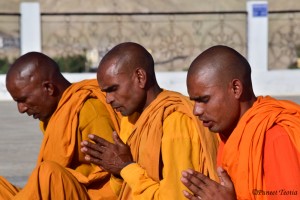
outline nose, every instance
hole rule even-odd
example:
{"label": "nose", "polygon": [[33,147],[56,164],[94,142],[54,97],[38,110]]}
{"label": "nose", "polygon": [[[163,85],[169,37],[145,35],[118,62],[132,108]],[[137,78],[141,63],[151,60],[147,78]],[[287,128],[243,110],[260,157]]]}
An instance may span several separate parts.
{"label": "nose", "polygon": [[108,104],[112,104],[112,103],[114,100],[114,98],[112,94],[108,93],[106,93],[106,103]]}
{"label": "nose", "polygon": [[28,109],[29,108],[25,105],[27,104],[22,103],[18,102],[20,103],[17,103],[18,109],[20,113],[25,113]]}
{"label": "nose", "polygon": [[199,117],[203,115],[204,111],[204,109],[202,103],[195,102],[193,112],[194,115]]}

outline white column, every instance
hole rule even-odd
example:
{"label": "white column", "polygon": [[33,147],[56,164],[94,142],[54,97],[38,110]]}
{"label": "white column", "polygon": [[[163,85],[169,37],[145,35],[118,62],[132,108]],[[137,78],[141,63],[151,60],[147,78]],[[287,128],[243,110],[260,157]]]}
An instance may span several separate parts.
{"label": "white column", "polygon": [[248,21],[247,25],[248,31],[247,29],[248,37],[248,60],[250,64],[253,71],[268,71],[268,5],[267,1],[248,1],[247,3]]}
{"label": "white column", "polygon": [[23,2],[20,4],[21,20],[21,55],[31,51],[35,51],[40,52],[41,50],[41,27],[40,10],[39,3],[37,2]]}

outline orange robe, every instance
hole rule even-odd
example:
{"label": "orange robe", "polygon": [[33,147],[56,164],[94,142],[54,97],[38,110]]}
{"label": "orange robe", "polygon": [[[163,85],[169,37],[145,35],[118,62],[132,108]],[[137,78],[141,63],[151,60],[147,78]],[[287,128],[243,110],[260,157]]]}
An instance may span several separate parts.
{"label": "orange robe", "polygon": [[215,172],[216,154],[218,142],[216,135],[208,131],[193,114],[193,103],[186,97],[178,93],[164,90],[157,97],[143,112],[140,116],[122,117],[120,138],[130,146],[135,163],[129,165],[122,169],[121,174],[124,180],[120,194],[119,199],[186,199],[182,194],[182,190],[187,188],[180,182],[181,171],[190,168],[197,170],[201,172],[215,180],[218,179]]}
{"label": "orange robe", "polygon": [[238,199],[246,200],[257,199],[300,199],[300,112],[300,106],[292,102],[283,100],[279,101],[268,96],[266,97],[259,97],[253,105],[241,118],[238,124],[227,141],[224,146],[220,145],[219,151],[218,160],[222,160],[222,166],[229,174],[234,184]]}
{"label": "orange robe", "polygon": [[[84,156],[80,151],[80,141],[87,139],[87,134],[92,133],[111,141],[112,141],[112,130],[119,132],[119,117],[109,105],[105,101],[105,95],[100,90],[96,80],[86,80],[81,82],[73,84],[64,92],[56,110],[51,117],[46,128],[41,122],[41,126],[44,132],[44,136],[40,151],[36,168],[31,175],[25,187],[14,196],[14,199],[106,199],[117,199],[110,187],[109,180],[110,175],[95,165],[85,162]],[[0,187],[0,198],[4,190]],[[0,185],[5,185],[4,181],[0,181]],[[12,190],[12,186],[6,186]]]}

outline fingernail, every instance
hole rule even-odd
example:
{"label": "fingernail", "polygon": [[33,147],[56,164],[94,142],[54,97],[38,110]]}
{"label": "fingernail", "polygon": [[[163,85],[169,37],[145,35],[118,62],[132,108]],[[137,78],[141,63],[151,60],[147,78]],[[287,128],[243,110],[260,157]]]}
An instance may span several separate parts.
{"label": "fingernail", "polygon": [[187,183],[187,179],[183,177],[181,177],[181,181],[184,183]]}
{"label": "fingernail", "polygon": [[186,171],[182,171],[182,175],[183,177],[187,177],[188,175]]}
{"label": "fingernail", "polygon": [[193,170],[191,169],[187,169],[186,172],[190,174],[193,174]]}
{"label": "fingernail", "polygon": [[83,145],[87,145],[89,143],[85,140],[80,143]]}
{"label": "fingernail", "polygon": [[91,140],[92,138],[93,140],[94,136],[93,134],[89,134],[88,136]]}
{"label": "fingernail", "polygon": [[189,193],[187,191],[183,190],[183,194],[186,196],[189,196]]}

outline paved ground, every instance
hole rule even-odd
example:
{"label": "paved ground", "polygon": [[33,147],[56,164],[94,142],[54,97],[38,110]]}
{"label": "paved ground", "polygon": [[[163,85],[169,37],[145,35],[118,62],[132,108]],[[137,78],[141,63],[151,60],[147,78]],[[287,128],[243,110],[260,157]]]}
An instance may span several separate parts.
{"label": "paved ground", "polygon": [[[14,184],[20,186],[24,186],[29,175],[35,165],[38,153],[42,138],[42,134],[39,129],[38,121],[24,114],[23,115],[19,114],[15,103],[10,101],[0,101],[0,122],[1,126],[0,139],[0,175],[5,177]],[[290,99],[300,103],[300,96],[298,97],[280,97],[278,98]]]}

